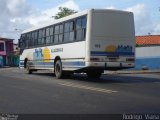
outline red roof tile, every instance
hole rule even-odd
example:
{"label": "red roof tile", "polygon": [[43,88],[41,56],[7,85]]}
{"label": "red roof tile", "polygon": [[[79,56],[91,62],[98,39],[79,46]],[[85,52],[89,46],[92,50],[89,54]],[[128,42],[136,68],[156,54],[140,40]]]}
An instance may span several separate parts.
{"label": "red roof tile", "polygon": [[160,35],[150,35],[146,36],[136,36],[136,44],[141,45],[160,45]]}

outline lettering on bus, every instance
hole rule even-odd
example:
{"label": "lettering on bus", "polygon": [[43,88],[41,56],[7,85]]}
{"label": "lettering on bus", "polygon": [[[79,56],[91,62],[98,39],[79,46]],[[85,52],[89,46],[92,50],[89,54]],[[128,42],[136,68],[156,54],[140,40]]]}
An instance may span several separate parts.
{"label": "lettering on bus", "polygon": [[53,53],[58,52],[63,52],[63,48],[54,48],[56,49],[51,49],[52,54]]}

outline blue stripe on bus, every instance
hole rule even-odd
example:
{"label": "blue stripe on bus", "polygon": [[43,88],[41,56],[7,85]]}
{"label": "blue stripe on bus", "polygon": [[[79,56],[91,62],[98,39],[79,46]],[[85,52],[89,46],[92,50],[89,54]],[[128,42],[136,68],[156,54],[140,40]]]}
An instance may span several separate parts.
{"label": "blue stripe on bus", "polygon": [[[66,67],[85,67],[85,62],[81,61],[68,61],[66,62],[62,62],[63,66]],[[37,66],[35,67],[39,66],[43,66],[42,67],[44,66],[45,68],[47,65],[47,67],[51,66],[54,67],[54,62],[31,62],[30,60],[29,65],[32,66]],[[24,66],[24,62],[20,62],[20,66]]]}
{"label": "blue stripe on bus", "polygon": [[72,61],[70,62],[66,61],[68,62],[63,62],[63,65],[66,66],[85,66],[85,62],[79,61]]}
{"label": "blue stripe on bus", "polygon": [[114,53],[108,52],[95,51],[91,51],[91,56],[116,56],[121,55],[122,56],[131,55],[135,55],[135,53],[133,52],[112,52]]}

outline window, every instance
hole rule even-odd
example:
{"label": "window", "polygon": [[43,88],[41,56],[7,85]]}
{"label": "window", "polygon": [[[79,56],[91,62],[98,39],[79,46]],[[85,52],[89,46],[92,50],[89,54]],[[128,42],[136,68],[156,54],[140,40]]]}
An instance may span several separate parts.
{"label": "window", "polygon": [[19,47],[22,48],[27,48],[28,46],[28,41],[26,37],[26,34],[22,34],[20,39],[19,40]]}
{"label": "window", "polygon": [[50,26],[33,31],[22,35],[19,41],[19,45],[24,48],[26,48],[40,45],[44,45],[44,44],[48,45],[53,43],[57,44],[58,43],[68,42],[79,41],[84,40],[86,36],[86,25],[87,23],[86,16],[82,16],[82,17],[77,18],[67,21],[63,23],[58,23],[60,24]]}
{"label": "window", "polygon": [[74,41],[74,33],[76,32],[72,31],[74,32],[70,32],[69,37],[69,41]]}
{"label": "window", "polygon": [[68,41],[69,39],[69,32],[65,32],[67,33],[64,33],[64,42]]}
{"label": "window", "polygon": [[31,34],[31,46],[34,46],[34,42],[35,36],[33,35],[35,35],[33,31]]}
{"label": "window", "polygon": [[29,42],[28,37],[27,39],[27,35],[26,33],[22,39],[24,45],[22,45],[26,48],[28,48]]}
{"label": "window", "polygon": [[78,18],[76,21],[76,29],[81,29],[81,18]]}
{"label": "window", "polygon": [[28,46],[31,46],[31,33],[28,33],[27,36],[28,42]]}
{"label": "window", "polygon": [[58,24],[60,25],[56,25],[54,31],[55,31],[54,36],[54,43],[62,43],[63,41],[63,24]]}
{"label": "window", "polygon": [[38,43],[38,32],[36,30],[34,33],[34,45],[36,46]]}
{"label": "window", "polygon": [[42,44],[41,43],[42,34],[42,30],[39,30],[38,37],[38,45]]}
{"label": "window", "polygon": [[60,28],[60,29],[59,33],[63,33],[63,25],[61,23]]}
{"label": "window", "polygon": [[46,28],[46,44],[50,44],[50,28]]}
{"label": "window", "polygon": [[53,27],[54,26],[50,27],[50,35],[53,35]]}
{"label": "window", "polygon": [[59,34],[59,43],[63,42],[63,34]]}
{"label": "window", "polygon": [[58,25],[56,26],[55,27],[55,34],[59,34],[59,25]]}
{"label": "window", "polygon": [[86,17],[83,17],[82,20],[82,28],[86,28],[86,21],[87,23]]}
{"label": "window", "polygon": [[46,34],[45,29],[41,29],[40,31],[39,29],[38,38],[38,45],[41,45],[45,44],[45,39],[46,41],[45,34]]}
{"label": "window", "polygon": [[54,27],[52,25],[50,28],[50,43],[53,43],[54,39],[53,40],[54,36],[53,38],[54,32]]}
{"label": "window", "polygon": [[58,35],[55,35],[54,38],[54,43],[58,43]]}
{"label": "window", "polygon": [[86,16],[79,18],[76,20],[76,40],[84,40],[86,35],[86,25],[87,19],[86,21]]}
{"label": "window", "polygon": [[80,29],[76,31],[76,40],[82,40],[82,30]]}
{"label": "window", "polygon": [[50,28],[46,28],[46,36],[50,36]]}
{"label": "window", "polygon": [[69,27],[70,31],[72,31],[74,30],[74,21],[71,21],[70,24],[70,29]]}
{"label": "window", "polygon": [[70,22],[66,22],[65,24],[64,33],[65,31],[64,36],[64,42],[70,41],[74,41],[75,36],[74,38],[75,35],[74,32],[75,34],[74,29],[74,21],[68,21]]}
{"label": "window", "polygon": [[64,33],[65,32],[69,32],[69,22],[65,23]]}
{"label": "window", "polygon": [[[53,42],[53,26],[51,27],[46,28],[46,44],[54,43]],[[58,30],[58,26],[56,29]]]}
{"label": "window", "polygon": [[4,51],[4,43],[0,43],[0,51]]}

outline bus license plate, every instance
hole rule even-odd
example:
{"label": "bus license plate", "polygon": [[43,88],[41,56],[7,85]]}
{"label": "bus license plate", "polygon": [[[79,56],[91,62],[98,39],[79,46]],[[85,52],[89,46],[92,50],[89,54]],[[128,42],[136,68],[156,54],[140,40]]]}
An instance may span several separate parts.
{"label": "bus license plate", "polygon": [[108,58],[110,62],[113,62],[117,61],[118,58]]}

